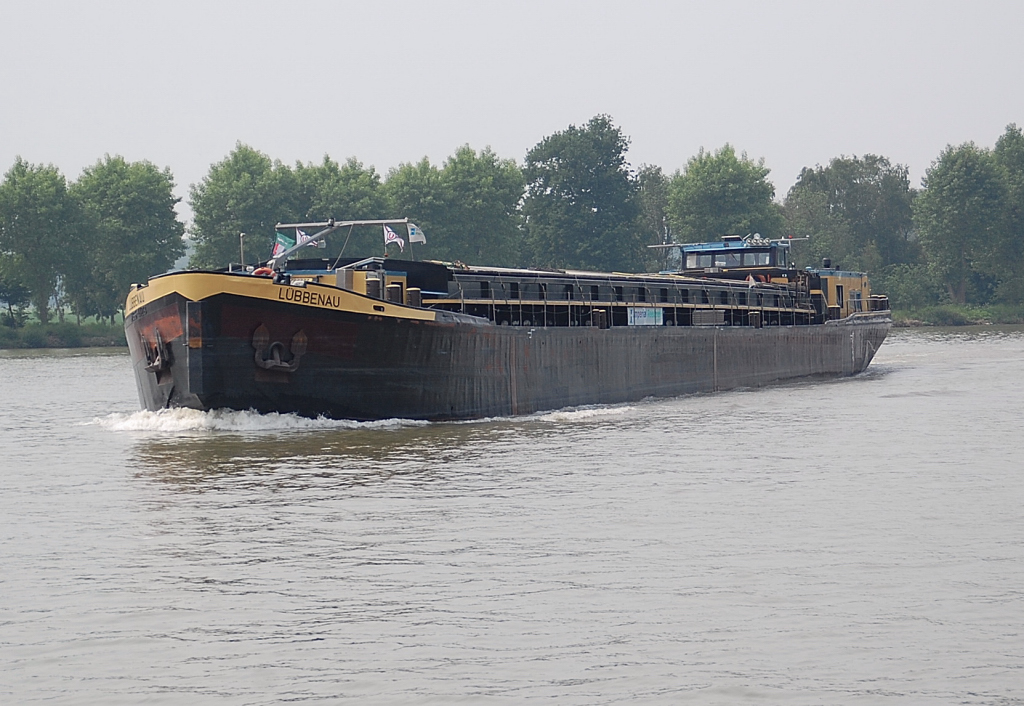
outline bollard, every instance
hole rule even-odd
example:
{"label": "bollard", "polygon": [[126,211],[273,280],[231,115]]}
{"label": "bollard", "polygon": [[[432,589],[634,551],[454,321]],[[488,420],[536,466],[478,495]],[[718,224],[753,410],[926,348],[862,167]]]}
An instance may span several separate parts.
{"label": "bollard", "polygon": [[381,280],[375,277],[371,278],[367,276],[366,283],[366,295],[371,298],[380,299],[382,294],[381,289]]}

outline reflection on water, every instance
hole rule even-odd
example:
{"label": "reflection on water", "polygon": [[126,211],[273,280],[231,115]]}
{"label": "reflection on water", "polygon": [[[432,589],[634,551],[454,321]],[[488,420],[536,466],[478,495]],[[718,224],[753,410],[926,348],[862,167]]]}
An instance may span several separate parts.
{"label": "reflection on water", "polygon": [[501,443],[502,432],[450,426],[444,429],[407,427],[386,432],[379,430],[324,430],[292,433],[191,435],[139,440],[133,446],[133,460],[141,475],[165,482],[187,485],[200,485],[225,475],[242,475],[263,478],[278,483],[288,483],[313,474],[329,477],[338,485],[364,483],[376,479],[387,479],[395,475],[424,475],[429,468],[443,472],[444,463],[456,454],[487,453],[487,449],[479,446]]}
{"label": "reflection on water", "polygon": [[338,486],[397,478],[425,482],[446,477],[454,462],[472,466],[477,458],[501,454],[566,433],[566,426],[578,426],[627,417],[636,407],[624,405],[561,410],[524,417],[453,423],[434,423],[406,420],[385,420],[373,422],[304,418],[289,414],[260,415],[252,412],[176,410],[111,414],[93,421],[100,426],[118,432],[132,432],[137,437],[132,446],[134,463],[140,476],[193,488],[226,476],[249,476],[273,483],[291,484],[313,476],[329,479]]}

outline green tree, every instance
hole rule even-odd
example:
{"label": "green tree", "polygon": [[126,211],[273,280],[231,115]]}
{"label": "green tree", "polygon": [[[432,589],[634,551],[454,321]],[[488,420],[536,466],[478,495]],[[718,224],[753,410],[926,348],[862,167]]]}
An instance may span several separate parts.
{"label": "green tree", "polygon": [[812,240],[797,251],[807,255],[801,264],[814,264],[822,257],[831,257],[834,265],[850,269],[874,271],[886,265],[917,263],[921,254],[914,238],[912,203],[915,192],[910,188],[907,166],[892,164],[887,158],[870,154],[863,157],[837,157],[826,166],[802,170],[799,179],[787,195],[784,208],[788,230],[795,235],[810,235]]}
{"label": "green tree", "polygon": [[993,153],[996,163],[1001,167],[1006,188],[1005,215],[1005,228],[999,243],[996,270],[1000,280],[998,295],[1001,300],[1013,302],[1024,302],[1024,133],[1014,124],[1010,124],[997,142]]}
{"label": "green tree", "polygon": [[19,158],[5,175],[0,188],[0,252],[18,258],[19,275],[24,285],[29,288],[36,315],[42,323],[48,323],[50,315],[50,301],[56,296],[61,276],[78,265],[83,250],[79,232],[83,221],[80,209],[68,192],[64,177],[54,165],[33,165]]}
{"label": "green tree", "polygon": [[458,149],[455,154],[447,159],[440,172],[441,189],[447,204],[449,223],[437,239],[449,258],[487,265],[520,265],[521,239],[519,206],[524,190],[523,175],[514,160],[498,158],[488,147],[478,153],[467,145]]}
{"label": "green tree", "polygon": [[[449,209],[452,199],[439,169],[425,157],[417,163],[404,163],[389,172],[384,188],[386,198],[394,215],[409,218],[423,229],[426,234],[431,259],[449,259],[452,250],[447,246],[452,240],[450,229],[453,225]],[[375,229],[376,244],[372,252],[378,251],[382,246],[381,230]]]}
{"label": "green tree", "polygon": [[520,238],[518,205],[523,194],[523,176],[514,160],[500,159],[489,147],[478,152],[467,145],[460,148],[439,169],[425,158],[416,164],[403,164],[391,171],[385,184],[385,192],[394,215],[407,217],[425,230],[428,242],[424,251],[430,259],[458,260],[485,265],[518,265]]}
{"label": "green tree", "polygon": [[86,170],[70,189],[84,209],[95,232],[88,259],[92,267],[81,269],[87,276],[83,278],[69,277],[65,287],[71,289],[74,284],[73,298],[80,302],[89,301],[89,309],[78,308],[78,313],[108,316],[121,309],[130,284],[146,281],[148,277],[168,270],[185,251],[183,239],[184,227],[177,218],[174,208],[179,199],[173,195],[174,181],[169,169],[161,170],[149,161],[129,163],[121,156],[107,156]]}
{"label": "green tree", "polygon": [[[56,293],[57,310],[62,322],[64,310],[69,307],[80,323],[82,317],[91,315],[111,317],[123,306],[118,296],[110,290],[98,273],[98,264],[107,253],[98,246],[99,224],[93,213],[89,212],[75,195],[71,184],[68,191],[79,208],[80,216],[75,233],[76,254],[74,258],[74,266],[62,269]],[[122,298],[127,292],[121,292]]]}
{"label": "green tree", "polygon": [[927,264],[917,264],[898,263],[885,266],[871,274],[871,291],[886,293],[893,308],[903,310],[920,308],[934,305],[940,302],[944,288],[933,273],[933,268]]}
{"label": "green tree", "polygon": [[933,269],[944,284],[951,300],[959,305],[967,302],[968,286],[973,277],[996,265],[1005,223],[1006,184],[1002,174],[991,152],[970,142],[956,147],[948,146],[927,171],[923,180],[924,189],[914,201],[914,216],[921,240]]}
{"label": "green tree", "polygon": [[597,115],[581,128],[571,125],[565,130],[546,137],[527,154],[523,169],[528,189],[522,210],[526,219],[527,243],[533,262],[539,265],[600,270],[625,270],[642,268],[647,256],[637,225],[638,207],[636,196],[638,187],[625,157],[629,141],[607,115]]}
{"label": "green tree", "polygon": [[[300,187],[303,203],[308,204],[307,209],[301,219],[310,221],[370,219],[380,219],[389,217],[389,208],[380,177],[372,166],[367,168],[355,158],[350,158],[341,165],[326,155],[320,164],[296,164],[295,175]],[[380,251],[382,239],[380,227],[354,229],[350,241],[345,248],[345,254],[354,256],[376,254]],[[341,242],[330,241],[330,250],[323,254],[338,256],[348,234],[347,230],[341,233]]]}
{"label": "green tree", "polygon": [[828,201],[828,194],[819,190],[806,188],[790,190],[783,208],[787,231],[796,236],[809,236],[809,241],[796,243],[792,249],[795,262],[800,267],[820,264],[822,258],[828,257],[835,268],[862,271],[875,268],[879,263],[877,257],[871,260],[871,255],[877,252],[866,253],[858,250],[849,224],[841,211],[830,209]]}
{"label": "green tree", "polygon": [[669,220],[682,242],[699,242],[717,239],[720,235],[758,233],[767,238],[778,237],[782,234],[784,223],[780,208],[774,201],[774,186],[766,179],[770,171],[764,164],[763,159],[755,162],[747,158],[745,153],[738,156],[730,144],[713,153],[702,150],[689,160],[684,170],[673,175],[669,191]]}
{"label": "green tree", "polygon": [[0,321],[4,325],[14,328],[21,327],[24,323],[26,316],[21,309],[31,301],[31,292],[22,282],[21,275],[20,258],[12,255],[4,255],[0,252],[0,306],[7,311],[0,313]]}
{"label": "green tree", "polygon": [[239,234],[245,232],[246,262],[262,261],[270,256],[275,238],[275,225],[279,222],[295,221],[309,212],[311,205],[292,169],[239,142],[226,159],[213,165],[204,180],[190,188],[190,202],[194,215],[191,234],[196,244],[191,266],[207,268],[220,267],[239,259]]}
{"label": "green tree", "polygon": [[297,163],[295,174],[303,192],[303,198],[309,204],[304,219],[322,221],[331,218],[338,220],[373,219],[385,218],[387,206],[380,177],[372,166],[367,168],[355,158],[350,158],[341,165],[326,155],[319,165]]}
{"label": "green tree", "polygon": [[[675,235],[669,223],[668,208],[668,199],[670,180],[664,173],[661,167],[652,165],[642,165],[637,173],[638,230],[643,243],[647,245],[675,243]],[[672,261],[668,264],[679,265],[679,250],[671,249],[660,253],[656,250],[649,250],[646,259],[647,269],[652,269],[667,258]]]}

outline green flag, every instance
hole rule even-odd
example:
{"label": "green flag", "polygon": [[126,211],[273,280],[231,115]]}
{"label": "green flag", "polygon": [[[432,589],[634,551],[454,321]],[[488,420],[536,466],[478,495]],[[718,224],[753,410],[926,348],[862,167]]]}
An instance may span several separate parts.
{"label": "green flag", "polygon": [[275,258],[277,257],[295,245],[295,240],[291,238],[286,234],[276,230],[276,241],[271,258]]}

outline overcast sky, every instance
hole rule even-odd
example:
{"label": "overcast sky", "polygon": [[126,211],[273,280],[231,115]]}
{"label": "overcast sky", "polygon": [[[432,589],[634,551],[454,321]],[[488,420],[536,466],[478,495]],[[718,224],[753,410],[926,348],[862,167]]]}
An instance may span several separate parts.
{"label": "overcast sky", "polygon": [[1011,121],[1024,125],[1024,2],[607,2],[563,2],[295,1],[54,2],[5,0],[0,5],[0,164],[5,172],[18,154],[32,163],[54,163],[71,179],[106,153],[171,167],[181,197],[240,141],[287,163],[354,156],[381,171],[427,156],[437,164],[466,143],[520,160],[542,137],[605,112],[631,137],[630,162],[661,165],[668,173],[680,168],[702,147],[713,150],[728,142],[752,158],[764,158],[780,200],[805,166],[824,164],[837,155],[881,154],[909,166],[914,185],[945,146],[971,140],[990,147]]}

